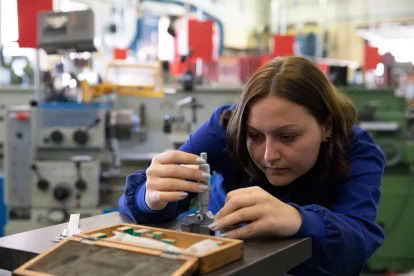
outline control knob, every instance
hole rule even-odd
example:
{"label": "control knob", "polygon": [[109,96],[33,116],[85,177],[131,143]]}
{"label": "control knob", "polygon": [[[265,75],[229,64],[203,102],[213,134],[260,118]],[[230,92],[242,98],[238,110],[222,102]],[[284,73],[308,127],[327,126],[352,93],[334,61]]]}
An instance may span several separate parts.
{"label": "control knob", "polygon": [[64,138],[64,136],[62,132],[58,130],[56,130],[52,132],[50,136],[51,140],[56,144],[61,144],[63,142]]}
{"label": "control knob", "polygon": [[76,130],[73,134],[73,140],[79,145],[83,145],[87,144],[89,140],[89,136],[88,131],[99,124],[101,120],[98,118],[96,118],[93,122],[84,129],[80,129]]}
{"label": "control knob", "polygon": [[84,180],[80,179],[78,179],[75,184],[76,188],[81,191],[82,191],[86,190],[87,186],[87,184]]}
{"label": "control knob", "polygon": [[71,194],[71,192],[70,188],[66,187],[68,186],[66,185],[61,184],[57,186],[56,187],[54,190],[54,195],[55,199],[59,201],[63,201],[69,198]]}
{"label": "control knob", "polygon": [[40,179],[39,181],[38,179],[37,186],[40,190],[46,191],[49,187],[49,183],[48,181],[44,179]]}
{"label": "control knob", "polygon": [[83,130],[76,130],[73,135],[73,139],[76,143],[80,145],[84,145],[88,142],[89,138],[89,136],[87,132]]}

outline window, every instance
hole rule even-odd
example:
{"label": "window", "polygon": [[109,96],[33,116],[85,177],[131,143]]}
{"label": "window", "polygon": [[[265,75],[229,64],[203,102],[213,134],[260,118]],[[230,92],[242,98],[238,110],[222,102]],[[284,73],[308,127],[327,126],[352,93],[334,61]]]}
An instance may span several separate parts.
{"label": "window", "polygon": [[65,1],[61,1],[60,4],[60,10],[63,11],[71,11],[84,10],[89,8],[89,6],[88,4],[81,1],[71,0],[67,0]]}
{"label": "window", "polygon": [[168,28],[170,24],[170,19],[167,17],[161,17],[158,24],[159,28],[158,29],[158,58],[161,60],[166,61],[170,61],[174,60],[174,54],[175,56],[174,49],[174,37],[171,36],[167,31]]}
{"label": "window", "polygon": [[18,25],[17,4],[17,0],[0,0],[0,44],[7,44],[18,40]]}

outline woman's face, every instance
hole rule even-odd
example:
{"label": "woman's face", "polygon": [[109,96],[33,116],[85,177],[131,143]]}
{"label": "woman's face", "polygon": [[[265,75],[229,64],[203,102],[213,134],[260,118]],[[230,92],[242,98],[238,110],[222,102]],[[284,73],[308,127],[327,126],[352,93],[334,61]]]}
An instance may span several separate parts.
{"label": "woman's face", "polygon": [[275,96],[269,96],[258,101],[251,106],[248,114],[246,130],[246,135],[247,147],[251,157],[254,162],[264,173],[270,183],[276,186],[282,186],[286,185],[307,172],[314,166],[318,156],[321,144],[325,140],[327,136],[331,136],[331,128],[323,125],[319,125],[315,118],[303,107],[285,99]]}

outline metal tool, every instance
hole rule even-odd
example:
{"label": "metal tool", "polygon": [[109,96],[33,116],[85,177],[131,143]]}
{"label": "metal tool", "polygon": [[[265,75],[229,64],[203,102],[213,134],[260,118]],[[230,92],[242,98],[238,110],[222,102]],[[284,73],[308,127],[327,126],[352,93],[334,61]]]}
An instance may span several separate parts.
{"label": "metal tool", "polygon": [[[199,193],[199,210],[195,214],[191,214],[185,217],[181,225],[181,230],[185,232],[197,233],[202,234],[210,235],[214,235],[214,231],[208,228],[208,224],[209,225],[214,222],[214,214],[208,210],[210,198],[210,179],[204,182],[199,182],[209,186],[209,189],[207,191]],[[201,153],[201,158],[203,158],[206,163],[200,165],[200,169],[206,173],[210,173],[210,167],[207,163],[207,153]]]}
{"label": "metal tool", "polygon": [[79,234],[80,232],[79,226],[80,214],[71,214],[70,217],[67,227],[68,228],[64,228],[61,234],[57,237],[53,239],[52,238],[52,242],[56,243],[63,240],[76,234]]}

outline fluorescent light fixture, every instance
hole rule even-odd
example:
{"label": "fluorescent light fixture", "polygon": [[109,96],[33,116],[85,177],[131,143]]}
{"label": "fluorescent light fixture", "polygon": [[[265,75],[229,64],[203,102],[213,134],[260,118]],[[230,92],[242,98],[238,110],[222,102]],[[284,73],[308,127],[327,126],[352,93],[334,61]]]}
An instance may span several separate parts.
{"label": "fluorescent light fixture", "polygon": [[388,24],[380,24],[374,27],[360,28],[357,29],[357,33],[363,38],[368,41],[371,46],[379,48],[378,49],[379,54],[384,54],[388,52],[392,54],[395,58],[395,61],[404,63],[406,62],[410,62],[414,63],[414,23],[410,24],[390,23]]}

